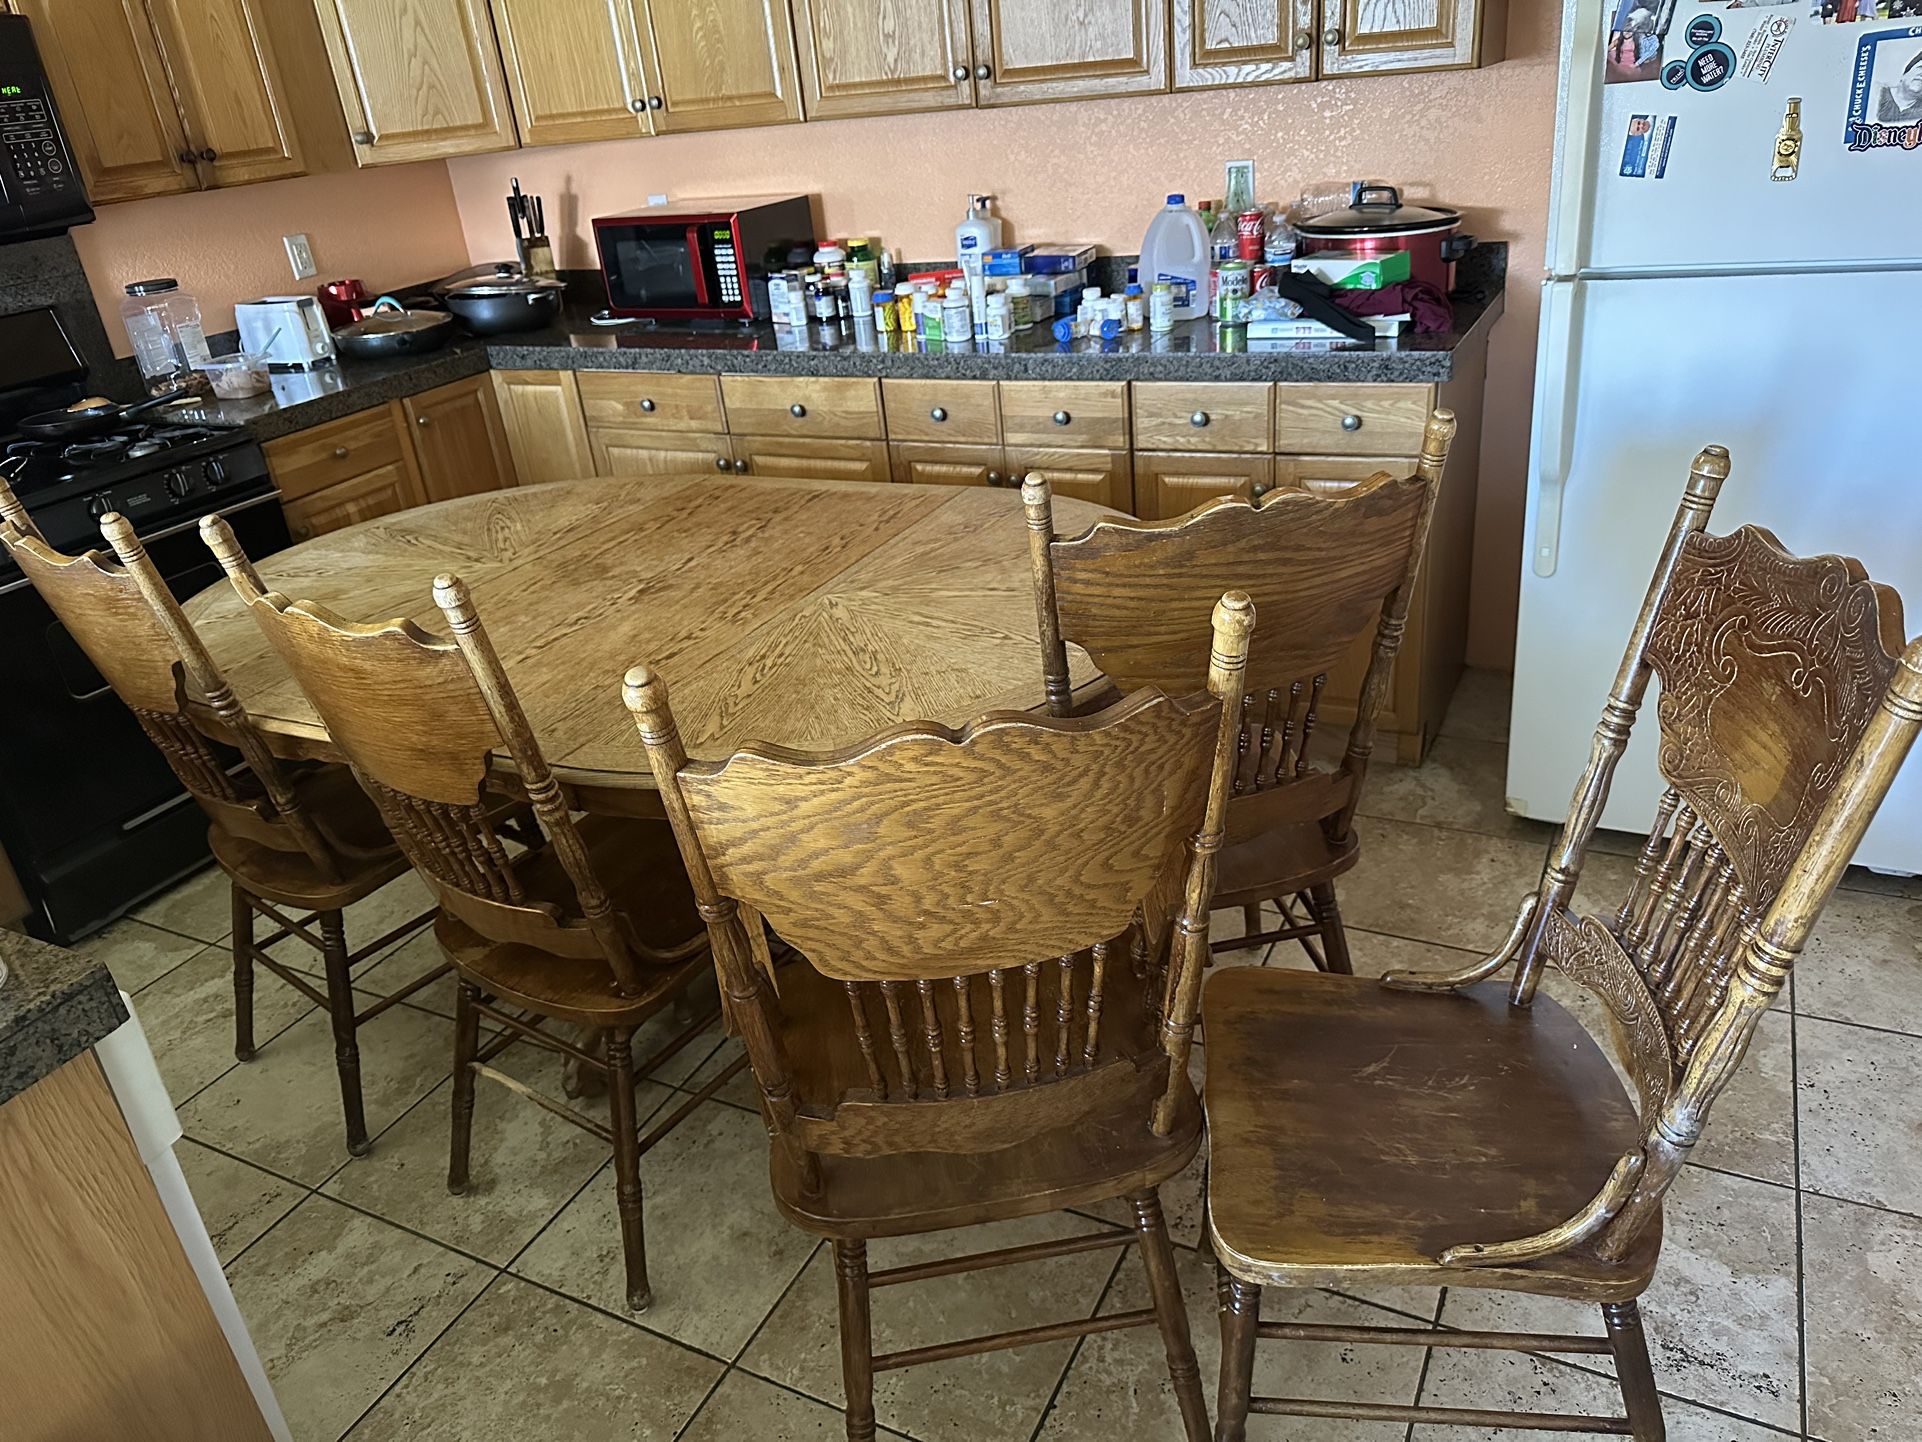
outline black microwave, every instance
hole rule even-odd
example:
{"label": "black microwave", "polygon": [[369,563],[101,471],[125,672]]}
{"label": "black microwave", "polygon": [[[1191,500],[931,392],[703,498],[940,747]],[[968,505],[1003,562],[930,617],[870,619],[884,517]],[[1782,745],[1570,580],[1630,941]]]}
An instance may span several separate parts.
{"label": "black microwave", "polygon": [[0,13],[0,242],[32,239],[59,234],[74,226],[95,218],[58,115],[28,19]]}
{"label": "black microwave", "polygon": [[594,218],[592,224],[612,315],[660,320],[769,320],[768,273],[809,264],[815,245],[811,203],[807,196],[700,199]]}

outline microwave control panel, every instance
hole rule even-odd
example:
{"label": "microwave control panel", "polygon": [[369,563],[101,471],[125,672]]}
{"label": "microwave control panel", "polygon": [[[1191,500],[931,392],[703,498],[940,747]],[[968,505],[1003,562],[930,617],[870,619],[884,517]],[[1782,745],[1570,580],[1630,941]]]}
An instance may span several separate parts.
{"label": "microwave control panel", "polygon": [[0,15],[0,238],[19,239],[55,233],[93,217],[48,88],[26,17]]}
{"label": "microwave control panel", "polygon": [[742,299],[742,281],[736,248],[733,243],[731,230],[716,229],[713,233],[712,254],[719,301],[726,306],[738,306]]}

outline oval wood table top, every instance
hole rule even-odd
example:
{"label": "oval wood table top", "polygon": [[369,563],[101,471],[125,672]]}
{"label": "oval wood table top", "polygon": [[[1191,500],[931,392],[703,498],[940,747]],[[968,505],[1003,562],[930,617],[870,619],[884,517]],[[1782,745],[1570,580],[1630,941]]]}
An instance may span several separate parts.
{"label": "oval wood table top", "polygon": [[[618,691],[625,668],[644,661],[664,676],[690,756],[717,758],[754,739],[812,751],[835,749],[907,720],[959,726],[985,710],[1041,706],[1042,664],[1020,494],[1004,489],[697,476],[562,481],[444,501],[333,532],[256,562],[268,587],[362,623],[405,616],[438,636],[447,632],[430,593],[434,576],[451,571],[466,580],[549,762],[565,782],[588,791],[653,790],[644,751]],[[335,759],[318,717],[223,578],[185,607],[240,698],[278,751]],[[1071,533],[1112,512],[1091,503],[1056,499],[1057,527]],[[1076,686],[1100,679],[1086,655],[1070,648]]]}

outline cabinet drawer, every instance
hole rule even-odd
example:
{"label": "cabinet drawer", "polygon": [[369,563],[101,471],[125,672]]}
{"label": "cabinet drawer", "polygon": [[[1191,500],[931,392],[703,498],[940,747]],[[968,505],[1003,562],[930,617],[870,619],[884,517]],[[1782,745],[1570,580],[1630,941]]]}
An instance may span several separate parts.
{"label": "cabinet drawer", "polygon": [[1273,459],[1264,455],[1140,452],[1135,455],[1135,510],[1142,519],[1157,520],[1179,517],[1211,500],[1225,496],[1257,499],[1272,489]]}
{"label": "cabinet drawer", "polygon": [[891,441],[928,442],[942,444],[998,444],[1001,438],[995,381],[951,381],[883,380],[882,385],[888,436]]}
{"label": "cabinet drawer", "polygon": [[711,375],[665,373],[583,372],[577,376],[583,412],[588,427],[619,426],[624,428],[713,433],[725,431],[718,379]]}
{"label": "cabinet drawer", "polygon": [[735,436],[732,440],[735,472],[767,478],[888,482],[892,477],[887,443],[854,439]]}
{"label": "cabinet drawer", "polygon": [[1345,456],[1296,456],[1285,455],[1274,458],[1274,482],[1277,488],[1305,489],[1323,494],[1338,494],[1352,489],[1383,471],[1396,478],[1407,478],[1415,473],[1417,461],[1414,457]]}
{"label": "cabinet drawer", "polygon": [[1137,383],[1133,388],[1135,444],[1142,449],[1185,450],[1209,453],[1263,453],[1271,450],[1271,386],[1265,383]]}
{"label": "cabinet drawer", "polygon": [[403,442],[390,407],[384,406],[267,443],[263,448],[272,476],[284,499],[293,500],[401,461]]}
{"label": "cabinet drawer", "polygon": [[374,469],[337,485],[308,494],[284,506],[284,515],[292,540],[301,542],[366,521],[406,510],[423,504],[425,499],[414,476],[406,466],[396,463]]}
{"label": "cabinet drawer", "polygon": [[766,436],[808,436],[879,440],[885,437],[878,381],[872,379],[727,375],[720,378],[729,432]]}
{"label": "cabinet drawer", "polygon": [[1282,382],[1274,387],[1276,398],[1275,451],[1286,453],[1364,455],[1418,454],[1434,391],[1426,385],[1368,385],[1348,386]]}
{"label": "cabinet drawer", "polygon": [[899,483],[1002,486],[1010,482],[1001,447],[993,445],[950,446],[912,442],[890,444],[893,480]]}
{"label": "cabinet drawer", "polygon": [[595,475],[602,477],[729,474],[732,469],[732,454],[728,436],[690,433],[665,433],[625,427],[604,427],[588,431]]}
{"label": "cabinet drawer", "polygon": [[[1017,486],[1030,475],[1039,474],[1047,479],[1054,496],[1091,502],[1125,512],[1135,510],[1131,452],[1064,448],[1009,448],[1006,453],[1008,483]],[[1057,530],[1070,535],[1082,529],[1079,519],[1066,520],[1057,513]]]}
{"label": "cabinet drawer", "polygon": [[1128,388],[1124,382],[1001,382],[1000,403],[1004,440],[1010,445],[1073,448],[1125,449],[1128,445]]}

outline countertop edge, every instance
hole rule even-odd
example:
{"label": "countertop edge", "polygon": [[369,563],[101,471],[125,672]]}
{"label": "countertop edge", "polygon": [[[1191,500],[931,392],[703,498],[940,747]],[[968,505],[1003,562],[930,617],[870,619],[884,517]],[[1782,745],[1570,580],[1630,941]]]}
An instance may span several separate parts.
{"label": "countertop edge", "polygon": [[98,1043],[127,1021],[130,1015],[114,980],[105,965],[47,943],[10,935],[0,946],[12,973],[0,987],[0,1016],[21,1007],[0,1029],[0,1106],[6,1103]]}

